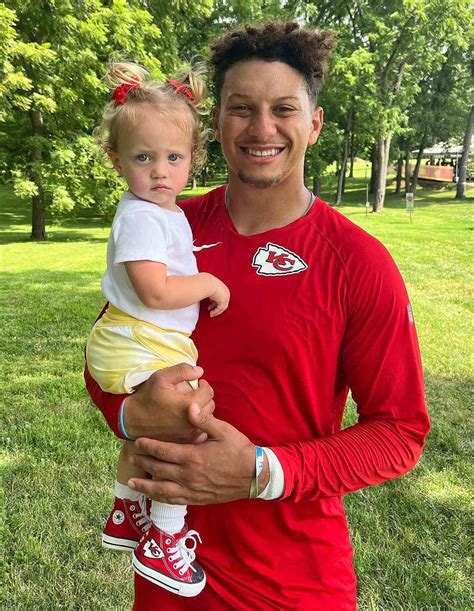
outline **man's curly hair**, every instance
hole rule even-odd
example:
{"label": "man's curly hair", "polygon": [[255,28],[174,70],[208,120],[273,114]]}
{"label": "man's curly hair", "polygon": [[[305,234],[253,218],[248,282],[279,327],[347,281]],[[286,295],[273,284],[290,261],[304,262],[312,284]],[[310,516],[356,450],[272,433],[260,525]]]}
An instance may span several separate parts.
{"label": "man's curly hair", "polygon": [[269,22],[258,27],[246,26],[225,34],[215,40],[211,47],[212,52],[209,63],[211,68],[214,91],[218,105],[220,105],[222,88],[224,84],[226,72],[234,64],[241,61],[256,59],[261,59],[267,61],[279,61],[287,64],[302,74],[305,80],[305,84],[312,103],[316,106],[326,64],[335,45],[335,40],[331,32],[299,28],[299,24],[295,22]]}

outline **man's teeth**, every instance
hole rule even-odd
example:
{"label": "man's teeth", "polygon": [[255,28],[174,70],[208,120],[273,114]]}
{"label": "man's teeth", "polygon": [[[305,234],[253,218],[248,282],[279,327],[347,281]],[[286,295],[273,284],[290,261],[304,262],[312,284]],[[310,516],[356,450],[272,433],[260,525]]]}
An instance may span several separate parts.
{"label": "man's teeth", "polygon": [[271,149],[261,150],[249,148],[246,149],[246,150],[248,154],[255,156],[262,157],[274,156],[278,154],[282,149],[275,148]]}

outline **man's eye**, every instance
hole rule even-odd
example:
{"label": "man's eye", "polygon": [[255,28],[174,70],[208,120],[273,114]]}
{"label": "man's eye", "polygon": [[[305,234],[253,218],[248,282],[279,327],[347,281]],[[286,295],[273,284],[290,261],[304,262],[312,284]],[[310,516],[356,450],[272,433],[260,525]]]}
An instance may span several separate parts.
{"label": "man's eye", "polygon": [[289,113],[295,110],[294,109],[294,108],[286,106],[280,106],[275,109],[275,110],[280,113]]}
{"label": "man's eye", "polygon": [[150,156],[147,154],[140,154],[136,156],[137,161],[138,161],[142,163],[146,162],[150,160]]}
{"label": "man's eye", "polygon": [[181,157],[181,156],[177,154],[170,154],[168,158],[171,162],[178,161]]}

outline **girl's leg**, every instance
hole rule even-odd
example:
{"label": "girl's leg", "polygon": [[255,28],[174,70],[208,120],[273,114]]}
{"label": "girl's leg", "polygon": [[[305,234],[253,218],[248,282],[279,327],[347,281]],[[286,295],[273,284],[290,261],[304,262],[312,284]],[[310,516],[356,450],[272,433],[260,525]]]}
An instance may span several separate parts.
{"label": "girl's leg", "polygon": [[[132,464],[130,459],[135,454],[135,447],[133,442],[125,441],[120,453],[119,458],[117,472],[117,480],[115,486],[115,496],[122,499],[137,500],[139,496],[139,493],[129,488],[127,484],[129,479],[133,477],[146,478],[150,478],[149,474]],[[175,534],[181,531],[184,526],[187,507],[182,505],[172,505],[155,501],[152,501],[150,517],[154,525],[161,530],[170,534]]]}
{"label": "girl's leg", "polygon": [[131,463],[131,457],[136,453],[134,443],[131,441],[125,441],[120,452],[117,469],[117,481],[123,485],[127,485],[129,479],[133,477],[142,478],[149,478],[149,475],[144,471]]}
{"label": "girl's leg", "polygon": [[150,503],[144,495],[129,488],[127,482],[132,477],[147,477],[146,473],[131,464],[130,459],[135,450],[132,442],[125,442],[120,453],[117,470],[117,479],[114,486],[115,503],[106,522],[102,536],[102,544],[107,548],[124,551],[133,551],[142,537],[146,534],[150,527],[150,519],[149,515]]}
{"label": "girl's leg", "polygon": [[135,448],[133,442],[129,441],[125,441],[120,452],[117,469],[117,476],[114,488],[115,496],[122,499],[137,500],[141,494],[128,487],[128,480],[133,477],[142,478],[149,478],[149,475],[144,471],[131,463],[131,458],[135,452]]}

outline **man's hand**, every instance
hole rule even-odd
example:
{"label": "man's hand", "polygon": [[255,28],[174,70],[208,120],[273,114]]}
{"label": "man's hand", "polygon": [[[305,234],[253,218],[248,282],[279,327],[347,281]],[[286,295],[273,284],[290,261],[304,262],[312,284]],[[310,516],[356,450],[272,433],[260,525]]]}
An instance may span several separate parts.
{"label": "man's hand", "polygon": [[210,385],[204,380],[200,380],[198,389],[194,392],[188,382],[200,378],[203,373],[203,369],[185,364],[181,364],[164,369],[155,373],[131,395],[126,400],[124,411],[124,423],[125,429],[130,436],[134,438],[145,436],[166,441],[171,441],[179,443],[194,443],[203,441],[208,437],[190,423],[188,416],[189,407],[193,403],[198,403],[204,418],[213,413],[215,405],[213,399],[214,394]]}
{"label": "man's hand", "polygon": [[[138,455],[134,455],[133,462],[151,475],[155,481],[147,479],[131,479],[128,484],[132,489],[142,492],[149,498],[171,504],[203,505],[221,503],[249,497],[250,484],[255,474],[255,445],[244,435],[231,425],[201,410],[197,404],[191,404],[189,411],[189,419],[196,428],[207,434],[207,441],[199,444],[175,444],[143,438],[135,442]],[[268,481],[268,465],[265,460],[264,472],[259,480],[261,491]]]}

